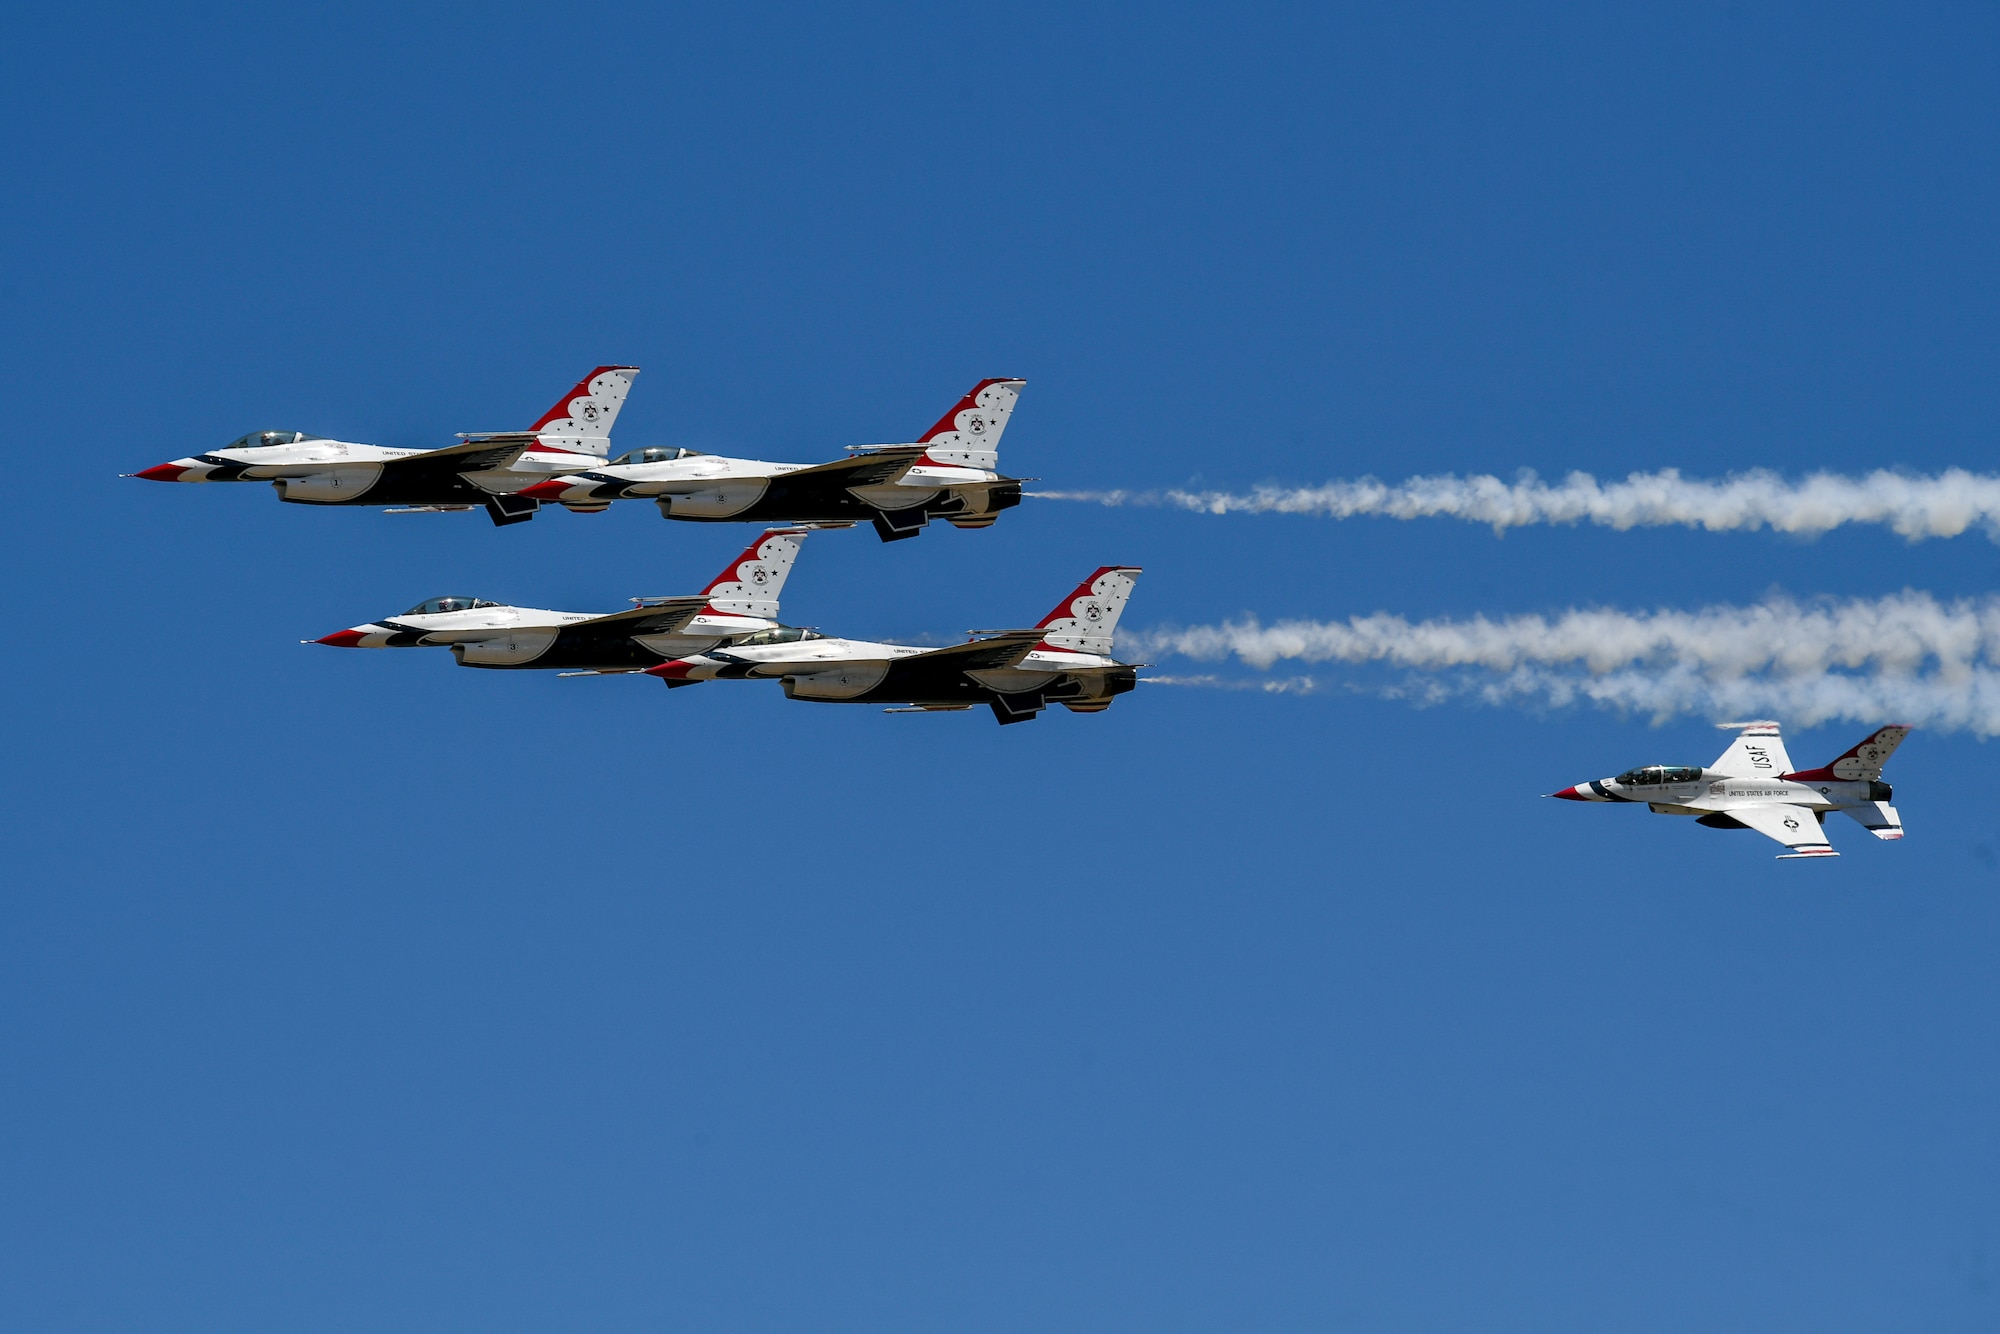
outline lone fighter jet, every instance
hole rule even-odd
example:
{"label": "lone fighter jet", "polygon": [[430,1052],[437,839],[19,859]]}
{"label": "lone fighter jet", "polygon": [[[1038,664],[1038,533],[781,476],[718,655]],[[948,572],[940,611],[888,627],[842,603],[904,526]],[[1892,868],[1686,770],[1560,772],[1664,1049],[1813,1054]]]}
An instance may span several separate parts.
{"label": "lone fighter jet", "polygon": [[665,519],[781,523],[840,521],[870,522],[884,542],[916,536],[931,518],[945,519],[959,528],[990,527],[1001,511],[1021,503],[1021,481],[997,472],[997,447],[1025,380],[987,379],[980,382],[915,443],[850,446],[855,456],[816,465],[762,462],[669,448],[636,449],[605,465],[537,483],[520,490],[520,497],[559,503],[576,512],[601,512],[615,499],[654,499]]}
{"label": "lone fighter jet", "polygon": [[1136,567],[1103,567],[1090,576],[1033,629],[975,632],[969,643],[934,649],[834,638],[800,627],[771,628],[708,651],[646,669],[674,688],[713,679],[780,679],[789,699],[898,705],[886,712],[960,711],[985,702],[1002,725],[1031,720],[1049,703],[1060,703],[1074,712],[1103,712],[1115,696],[1135,689],[1137,664],[1121,664],[1111,657],[1113,631],[1141,571]]}
{"label": "lone fighter jet", "polygon": [[520,608],[462,595],[430,598],[398,616],[336,632],[311,642],[346,648],[448,646],[462,667],[566,669],[577,675],[631,673],[777,626],[780,593],[806,536],[804,528],[767,530],[697,596],[634,599],[634,609],[605,615]]}
{"label": "lone fighter jet", "polygon": [[1881,781],[1883,766],[1911,729],[1905,725],[1886,725],[1822,768],[1793,771],[1776,721],[1721,724],[1742,731],[1725,752],[1709,767],[1646,766],[1606,779],[1566,788],[1550,796],[1577,801],[1648,803],[1654,813],[1695,816],[1699,825],[1729,829],[1754,829],[1788,848],[1779,859],[1838,856],[1825,837],[1822,825],[1829,810],[1842,812],[1884,841],[1902,839],[1904,830],[1888,783]]}
{"label": "lone fighter jet", "polygon": [[532,520],[541,502],[527,491],[536,483],[608,455],[611,429],[639,370],[624,365],[596,367],[524,432],[462,434],[457,445],[426,451],[344,442],[295,431],[254,431],[215,451],[165,463],[131,475],[151,481],[178,482],[270,481],[283,501],[322,505],[396,506],[399,512],[464,511],[483,506],[497,526]]}

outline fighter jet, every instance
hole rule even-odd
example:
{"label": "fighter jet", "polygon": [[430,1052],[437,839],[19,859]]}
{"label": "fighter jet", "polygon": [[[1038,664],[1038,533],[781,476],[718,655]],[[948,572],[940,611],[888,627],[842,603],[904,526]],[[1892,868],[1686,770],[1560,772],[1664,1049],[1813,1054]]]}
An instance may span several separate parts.
{"label": "fighter jet", "polygon": [[776,627],[780,593],[808,531],[800,527],[768,530],[696,596],[635,598],[632,610],[600,615],[517,607],[468,596],[431,597],[403,614],[332,633],[312,642],[343,648],[448,646],[461,666],[506,669],[567,669],[575,675],[631,673]]}
{"label": "fighter jet", "polygon": [[852,457],[819,464],[770,463],[673,448],[636,449],[603,466],[536,483],[519,491],[520,497],[559,503],[576,512],[599,512],[620,499],[653,499],[664,518],[702,522],[741,521],[768,523],[867,521],[885,542],[916,536],[930,519],[943,519],[962,529],[990,527],[1001,511],[1021,503],[1021,480],[997,472],[997,447],[1025,380],[987,379],[980,382],[919,439],[912,443],[850,446]]}
{"label": "fighter jet", "polygon": [[465,511],[484,506],[496,526],[532,520],[541,502],[526,492],[536,483],[608,456],[611,430],[639,369],[627,366],[599,366],[525,431],[461,434],[458,444],[435,450],[398,449],[334,440],[297,431],[254,431],[217,450],[158,465],[130,476],[165,482],[270,481],[283,501],[308,504],[400,507],[389,512]]}
{"label": "fighter jet", "polygon": [[1103,712],[1115,696],[1135,689],[1137,664],[1121,664],[1111,657],[1114,629],[1141,571],[1138,567],[1104,567],[1096,571],[1033,629],[973,632],[969,642],[941,649],[833,638],[802,627],[777,627],[743,637],[727,645],[647,668],[672,688],[714,679],[779,679],[788,698],[824,702],[890,704],[887,713],[961,711],[986,702],[1001,725],[1031,720],[1049,703],[1060,703],[1074,712]]}
{"label": "fighter jet", "polygon": [[1728,829],[1753,829],[1787,847],[1779,859],[1837,856],[1822,830],[1827,812],[1840,811],[1883,840],[1901,840],[1904,830],[1888,783],[1881,781],[1883,766],[1911,729],[1905,725],[1886,725],[1822,768],[1793,771],[1776,721],[1720,724],[1742,731],[1720,758],[1707,768],[1654,765],[1630,770],[1615,777],[1563,789],[1550,795],[1565,800],[1648,804],[1654,813],[1694,816],[1700,825]]}

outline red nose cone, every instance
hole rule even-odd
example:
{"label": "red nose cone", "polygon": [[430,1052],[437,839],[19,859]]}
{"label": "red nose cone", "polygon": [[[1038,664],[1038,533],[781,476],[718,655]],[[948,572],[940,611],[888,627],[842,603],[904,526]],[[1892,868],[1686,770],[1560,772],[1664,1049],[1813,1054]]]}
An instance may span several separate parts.
{"label": "red nose cone", "polygon": [[317,639],[316,643],[337,647],[357,647],[365,636],[363,631],[356,629],[345,629]]}
{"label": "red nose cone", "polygon": [[645,673],[670,680],[686,679],[690,666],[683,660],[673,660],[645,669]]}
{"label": "red nose cone", "polygon": [[559,479],[554,479],[529,486],[515,493],[520,496],[552,501],[557,500],[570,488],[570,484]]}
{"label": "red nose cone", "polygon": [[137,478],[162,482],[175,482],[188,470],[175,464],[161,464],[133,474]]}
{"label": "red nose cone", "polygon": [[1555,798],[1580,801],[1585,801],[1589,799],[1578,792],[1576,786],[1572,786],[1549,795]]}

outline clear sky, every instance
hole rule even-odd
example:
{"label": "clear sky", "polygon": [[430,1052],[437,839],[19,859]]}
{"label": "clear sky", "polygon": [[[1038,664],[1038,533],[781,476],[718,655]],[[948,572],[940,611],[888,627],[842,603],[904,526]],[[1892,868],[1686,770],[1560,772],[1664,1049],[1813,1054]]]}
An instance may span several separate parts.
{"label": "clear sky", "polygon": [[[1538,795],[1642,763],[1706,763],[1725,743],[1710,717],[1382,698],[1321,667],[1317,695],[1145,686],[1101,716],[903,716],[786,702],[775,687],[461,671],[442,652],[338,652],[298,642],[449,592],[584,611],[699,587],[748,534],[663,521],[643,503],[520,524],[283,506],[263,487],[162,487],[115,476],[273,426],[409,447],[528,423],[593,364],[644,367],[616,437],[804,462],[919,431],[980,376],[1027,378],[1002,454],[1010,470],[1068,488],[1234,486],[1449,471],[1990,469],[2000,425],[2000,17],[1991,5],[1169,7],[51,6],[15,13],[0,58],[0,366],[16,492],[6,525],[6,889],[0,892],[0,1310],[35,1330],[1802,1331],[1991,1329],[2000,1317],[2000,826],[1985,741],[1920,730],[1890,767],[1911,836],[1890,845],[1836,822],[1837,862],[1776,863],[1762,838]],[[1982,535],[1912,545],[1876,527],[1792,536],[1171,512],[1030,500],[987,532],[815,536],[786,593],[787,618],[853,635],[940,636],[1037,617],[1098,564],[1145,565],[1126,625],[1694,607],[1788,595],[1987,594],[2000,550]],[[1867,727],[1792,728],[1800,763],[1828,760]]]}

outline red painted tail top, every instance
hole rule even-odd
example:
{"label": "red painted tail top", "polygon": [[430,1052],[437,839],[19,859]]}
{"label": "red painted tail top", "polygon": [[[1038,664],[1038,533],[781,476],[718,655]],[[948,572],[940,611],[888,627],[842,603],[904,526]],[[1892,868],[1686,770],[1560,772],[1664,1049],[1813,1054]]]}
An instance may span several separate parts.
{"label": "red painted tail top", "polygon": [[721,614],[776,619],[779,613],[781,591],[796,560],[808,530],[796,528],[768,529],[701,591],[708,599],[708,609]]}
{"label": "red painted tail top", "polygon": [[544,451],[581,453],[603,458],[608,456],[612,428],[639,368],[626,366],[599,366],[583,378],[529,429],[542,438],[537,448]]}
{"label": "red painted tail top", "polygon": [[1116,625],[1142,571],[1140,567],[1101,567],[1036,625],[1045,633],[1037,648],[1110,656]]}
{"label": "red painted tail top", "polygon": [[997,447],[1025,382],[1014,378],[983,379],[917,441],[927,447],[922,461],[933,465],[967,467],[990,471],[997,469]]}

